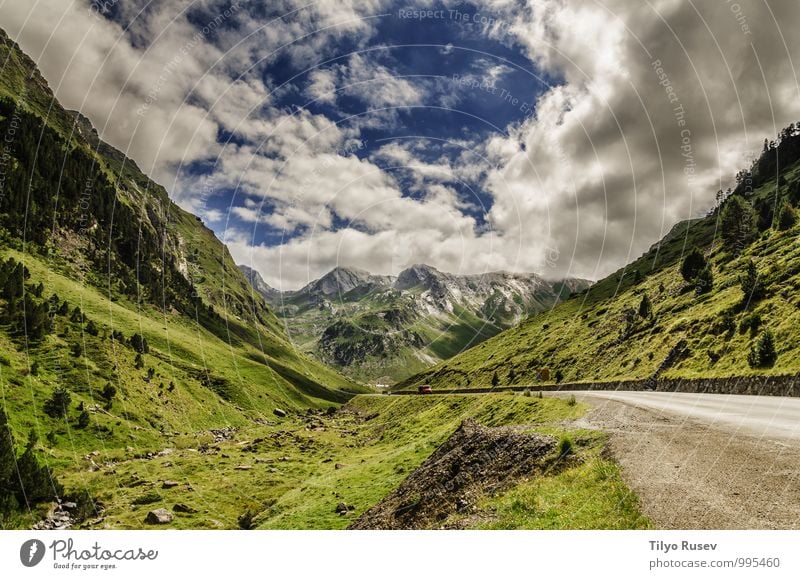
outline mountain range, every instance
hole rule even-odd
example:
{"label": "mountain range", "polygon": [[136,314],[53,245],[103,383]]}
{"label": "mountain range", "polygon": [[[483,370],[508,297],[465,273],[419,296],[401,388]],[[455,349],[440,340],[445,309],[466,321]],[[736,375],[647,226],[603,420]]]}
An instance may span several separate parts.
{"label": "mountain range", "polygon": [[256,271],[246,266],[239,266],[260,295],[269,303],[284,322],[288,333],[300,348],[356,378],[380,384],[393,383],[470,347],[516,324],[529,315],[549,309],[561,300],[588,287],[590,282],[578,279],[550,282],[535,274],[518,274],[502,272],[468,275],[449,274],[423,264],[415,264],[400,272],[397,276],[377,275],[354,268],[339,267],[298,290],[282,292],[270,287]]}

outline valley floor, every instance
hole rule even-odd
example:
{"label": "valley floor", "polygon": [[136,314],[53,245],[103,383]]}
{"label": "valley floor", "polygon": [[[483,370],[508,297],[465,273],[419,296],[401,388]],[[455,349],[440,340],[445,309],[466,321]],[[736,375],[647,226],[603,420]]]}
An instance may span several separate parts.
{"label": "valley floor", "polygon": [[73,456],[59,474],[67,488],[87,488],[103,504],[103,511],[74,526],[80,528],[158,528],[144,522],[150,510],[165,508],[175,516],[167,526],[186,529],[238,528],[285,529],[344,529],[401,484],[468,419],[489,427],[514,425],[516,430],[552,438],[553,450],[547,461],[558,464],[563,441],[567,439],[570,459],[551,471],[513,480],[515,485],[477,496],[464,513],[453,513],[446,526],[464,528],[644,528],[650,524],[638,509],[637,497],[623,483],[618,466],[603,455],[606,439],[604,433],[570,426],[590,408],[582,403],[554,398],[496,394],[483,396],[463,395],[439,396],[358,396],[337,410],[300,412],[283,418],[272,416],[251,425],[165,438],[163,445],[151,448],[105,449]]}

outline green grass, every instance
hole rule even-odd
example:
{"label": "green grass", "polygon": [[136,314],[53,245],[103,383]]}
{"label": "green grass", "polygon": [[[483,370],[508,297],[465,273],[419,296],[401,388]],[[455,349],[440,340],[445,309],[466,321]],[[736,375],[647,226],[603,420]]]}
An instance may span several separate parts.
{"label": "green grass", "polygon": [[[513,395],[402,397],[372,395],[355,397],[335,416],[310,418],[298,413],[271,425],[245,425],[229,440],[215,445],[211,436],[203,431],[169,439],[169,452],[151,459],[137,459],[127,450],[104,450],[93,461],[108,465],[91,472],[85,459],[76,453],[71,464],[63,464],[61,471],[68,487],[88,487],[107,509],[103,520],[91,525],[95,528],[142,528],[147,510],[183,503],[198,511],[190,514],[177,513],[172,528],[238,528],[240,516],[249,510],[258,529],[341,529],[394,489],[468,417],[488,426],[517,425],[525,429],[562,436],[565,422],[581,416],[587,408],[581,404],[571,406],[556,398],[539,399]],[[613,504],[624,485],[613,470],[604,484],[582,477],[584,466],[578,464],[547,478],[550,492],[595,494],[596,510]],[[594,461],[603,440],[598,433],[572,432],[576,456]],[[619,509],[616,515],[609,509],[603,521],[614,521],[617,527],[637,522],[629,510]],[[344,518],[334,512],[338,501],[354,505],[357,509]],[[572,520],[566,510],[576,506],[564,502],[560,520],[566,529]],[[163,451],[160,445],[137,448],[136,453]],[[179,487],[162,489],[164,479],[179,481]],[[206,455],[197,450],[211,443],[217,451]],[[237,466],[250,466],[250,470],[237,470]],[[136,505],[145,496],[147,505]]]}
{"label": "green grass", "polygon": [[475,528],[486,529],[646,529],[651,527],[649,520],[639,512],[638,499],[624,484],[618,465],[600,457],[594,452],[584,463],[553,475],[536,478],[500,495],[482,501],[480,508],[488,514],[486,520],[478,524]]}

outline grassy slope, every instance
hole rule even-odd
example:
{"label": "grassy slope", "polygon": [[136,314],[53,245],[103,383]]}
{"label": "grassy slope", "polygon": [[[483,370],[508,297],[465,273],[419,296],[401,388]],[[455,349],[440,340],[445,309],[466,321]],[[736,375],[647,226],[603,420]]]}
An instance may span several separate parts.
{"label": "grassy slope", "polygon": [[[255,514],[255,525],[261,528],[298,529],[337,529],[346,527],[350,521],[388,493],[441,444],[467,416],[487,425],[515,424],[558,436],[563,433],[563,421],[579,417],[586,409],[557,399],[502,395],[480,396],[395,397],[357,396],[333,417],[294,415],[270,425],[247,425],[236,432],[233,439],[210,446],[216,451],[209,455],[198,453],[198,446],[212,442],[208,434],[175,437],[170,443],[171,452],[149,460],[132,458],[132,453],[121,450],[103,450],[93,461],[110,463],[95,471],[88,471],[89,462],[78,456],[66,481],[90,487],[108,508],[105,518],[91,526],[103,528],[140,528],[147,509],[183,503],[199,511],[193,514],[178,514],[172,526],[179,528],[236,528],[239,515],[248,510]],[[487,517],[473,524],[515,528],[578,528],[583,527],[636,528],[646,525],[613,464],[600,457],[604,437],[597,432],[577,431],[572,433],[582,463],[541,480],[547,491],[535,496],[528,491],[531,481],[517,489],[526,495],[514,498],[513,513],[504,511],[509,494],[486,498]],[[133,507],[134,500],[154,491],[160,497],[151,505]],[[343,518],[334,512],[338,501],[356,506],[351,515]],[[177,480],[181,485],[171,489],[161,489],[162,480]],[[547,517],[538,515],[544,500],[548,502]],[[160,451],[161,447],[155,446],[142,450]],[[250,470],[237,470],[237,466],[251,466]]]}
{"label": "grassy slope", "polygon": [[[25,243],[0,229],[0,260],[11,257],[25,264],[31,274],[27,291],[42,281],[46,298],[55,293],[72,308],[78,306],[101,330],[97,337],[84,332],[85,324],[71,322],[69,316],[55,316],[55,331],[38,344],[28,343],[24,336],[13,335],[10,327],[0,326],[0,397],[19,445],[32,428],[38,435],[39,443],[59,476],[82,467],[81,458],[86,452],[167,446],[176,433],[193,433],[227,425],[243,425],[272,414],[274,407],[296,410],[329,406],[368,390],[298,351],[288,340],[279,321],[253,290],[235,265],[226,247],[198,219],[169,202],[165,189],[149,180],[132,162],[90,133],[88,122],[61,107],[33,65],[0,31],[0,95],[13,99],[22,108],[41,117],[70,145],[94,157],[116,186],[118,203],[140,208],[141,227],[166,231],[164,251],[173,253],[184,266],[202,300],[218,314],[213,323],[206,314],[204,325],[189,316],[158,308],[145,300],[132,300],[114,278],[93,268],[80,238],[68,232],[59,232],[48,248]],[[43,413],[43,404],[57,385],[66,387],[73,397],[68,420],[54,419]],[[152,351],[144,356],[144,368],[134,368],[135,352],[128,345],[110,340],[111,331],[121,331],[127,339],[137,332],[146,338]],[[99,391],[110,382],[118,391],[111,410],[104,410]],[[90,426],[84,429],[77,428],[78,403],[90,410]],[[76,357],[71,350],[80,343],[84,352]],[[33,365],[40,367],[36,376],[31,372]],[[0,309],[7,306],[0,298]]]}
{"label": "grassy slope", "polygon": [[[652,375],[679,340],[687,340],[691,355],[662,374],[666,377],[696,377],[791,373],[800,372],[800,301],[796,290],[800,289],[800,224],[787,231],[767,230],[737,258],[721,248],[716,215],[680,225],[659,245],[625,268],[594,285],[589,290],[489,340],[398,385],[399,389],[427,382],[437,387],[489,387],[495,371],[502,385],[536,384],[540,368],[561,369],[565,382],[643,378]],[[775,367],[755,370],[748,366],[747,355],[757,335],[739,331],[738,323],[751,312],[761,315],[764,327],[774,332],[779,355]],[[745,262],[751,258],[756,262],[762,282],[768,287],[766,296],[735,316],[737,330],[730,335],[718,330],[722,311],[733,309],[743,298],[739,283]],[[698,298],[693,291],[686,291],[679,270],[681,259],[694,245],[704,250],[714,266],[714,290]],[[644,292],[651,298],[655,315],[652,323],[639,319],[634,334],[623,340],[618,339],[623,326],[622,313],[625,308],[637,308]],[[754,192],[754,199],[784,195],[788,187],[800,178],[799,163],[784,170],[785,183],[779,187],[770,179]],[[635,270],[643,276],[641,282],[635,282]],[[720,356],[714,363],[709,352]]]}

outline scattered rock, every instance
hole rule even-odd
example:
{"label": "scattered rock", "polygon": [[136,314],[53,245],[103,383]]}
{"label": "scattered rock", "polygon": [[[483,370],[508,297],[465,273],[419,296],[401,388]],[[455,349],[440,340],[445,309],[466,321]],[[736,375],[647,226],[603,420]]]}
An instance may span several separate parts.
{"label": "scattered rock", "polygon": [[252,469],[253,468],[252,465],[239,465],[235,467],[234,470],[243,471],[247,471]]}
{"label": "scattered rock", "polygon": [[218,443],[233,439],[238,428],[232,427],[226,427],[219,429],[212,429],[208,432],[214,437],[214,442]]}
{"label": "scattered rock", "polygon": [[197,510],[185,504],[181,503],[178,503],[173,506],[173,510],[177,513],[185,513],[190,514],[199,512]]}
{"label": "scattered rock", "polygon": [[146,517],[145,522],[149,524],[166,524],[171,523],[174,517],[172,513],[168,510],[164,508],[160,508],[148,512]]}
{"label": "scattered rock", "polygon": [[181,483],[177,481],[171,480],[164,480],[162,484],[162,488],[165,489],[176,488],[174,487],[180,486]]}
{"label": "scattered rock", "polygon": [[[70,514],[64,509],[65,505],[55,503],[53,508],[44,519],[36,523],[32,528],[35,530],[65,530],[70,528],[73,522]],[[67,503],[74,506],[71,508],[76,508],[75,503]]]}
{"label": "scattered rock", "polygon": [[287,415],[286,411],[283,410],[279,408],[274,408],[273,412],[277,417],[282,418],[286,417]]}
{"label": "scattered rock", "polygon": [[340,463],[335,463],[334,468],[337,470],[341,469],[345,467],[345,465]]}

